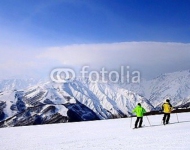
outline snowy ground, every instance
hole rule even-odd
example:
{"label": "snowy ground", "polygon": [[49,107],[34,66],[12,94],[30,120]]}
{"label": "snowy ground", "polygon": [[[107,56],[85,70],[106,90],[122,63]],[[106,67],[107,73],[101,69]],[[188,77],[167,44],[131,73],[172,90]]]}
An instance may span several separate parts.
{"label": "snowy ground", "polygon": [[[109,120],[74,123],[66,123],[50,125],[32,126],[24,127],[20,127],[0,128],[0,149],[5,150],[66,150],[71,149],[84,150],[126,150],[130,149],[153,150],[153,149],[168,150],[178,149],[189,150],[190,148],[190,142],[189,138],[190,132],[190,113],[182,113],[178,115],[180,123],[174,123],[178,121],[177,120],[176,114],[172,114],[170,122],[175,124],[165,125],[167,126],[161,125],[162,115],[152,116],[148,116],[150,121],[153,126],[152,127],[145,127],[141,129],[131,129],[130,124],[131,118]],[[149,124],[146,117],[144,117],[144,125],[149,126]],[[135,118],[132,119],[134,125]]]}

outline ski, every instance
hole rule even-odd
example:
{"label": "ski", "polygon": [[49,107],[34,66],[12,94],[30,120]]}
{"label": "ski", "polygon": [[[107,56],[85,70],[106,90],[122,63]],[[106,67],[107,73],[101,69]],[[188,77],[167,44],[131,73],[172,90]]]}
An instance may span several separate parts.
{"label": "ski", "polygon": [[146,127],[144,124],[142,127],[139,127],[135,128],[135,127],[131,129],[138,129]]}
{"label": "ski", "polygon": [[183,123],[181,122],[172,122],[174,123],[170,123],[163,125],[165,124],[161,124],[148,126],[143,125],[142,127],[138,128],[131,128],[133,129],[137,129],[149,127],[153,127],[164,126],[173,125],[179,123]]}

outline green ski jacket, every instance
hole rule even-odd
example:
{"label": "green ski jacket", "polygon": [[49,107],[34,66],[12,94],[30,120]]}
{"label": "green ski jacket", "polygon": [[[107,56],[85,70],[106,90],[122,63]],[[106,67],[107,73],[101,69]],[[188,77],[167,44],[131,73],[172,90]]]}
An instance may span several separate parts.
{"label": "green ski jacket", "polygon": [[143,114],[146,113],[146,110],[142,107],[138,105],[137,105],[132,112],[137,114],[135,115],[138,117],[143,117]]}

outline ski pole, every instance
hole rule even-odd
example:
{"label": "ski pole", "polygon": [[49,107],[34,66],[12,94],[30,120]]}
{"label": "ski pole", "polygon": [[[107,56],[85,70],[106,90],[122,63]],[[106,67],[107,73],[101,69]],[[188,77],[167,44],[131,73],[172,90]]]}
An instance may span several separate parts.
{"label": "ski pole", "polygon": [[150,126],[151,126],[150,122],[147,116],[146,117],[148,121]]}
{"label": "ski pole", "polygon": [[176,115],[178,123],[179,123],[179,121],[177,113],[176,114]]}
{"label": "ski pole", "polygon": [[130,127],[131,129],[132,121],[132,117],[131,115]]}

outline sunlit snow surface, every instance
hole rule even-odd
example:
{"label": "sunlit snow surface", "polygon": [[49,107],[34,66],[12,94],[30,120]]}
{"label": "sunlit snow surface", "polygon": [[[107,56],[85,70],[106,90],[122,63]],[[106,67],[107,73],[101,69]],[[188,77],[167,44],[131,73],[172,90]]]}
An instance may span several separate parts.
{"label": "sunlit snow surface", "polygon": [[[149,121],[154,126],[150,127],[145,127],[141,129],[134,129],[130,128],[130,123],[131,119],[129,118],[87,122],[69,123],[65,123],[49,125],[31,126],[24,127],[20,127],[0,128],[0,149],[5,150],[71,150],[125,150],[132,149],[151,150],[155,149],[166,150],[166,149],[171,150],[177,149],[190,150],[190,142],[189,138],[190,132],[190,113],[182,113],[178,115],[180,123],[177,123],[177,117],[175,113],[171,115],[170,125],[161,125],[162,115],[152,116],[148,116]],[[149,124],[146,116],[145,115],[143,124],[146,126],[149,126]],[[135,118],[132,118],[132,127],[134,126]]]}

